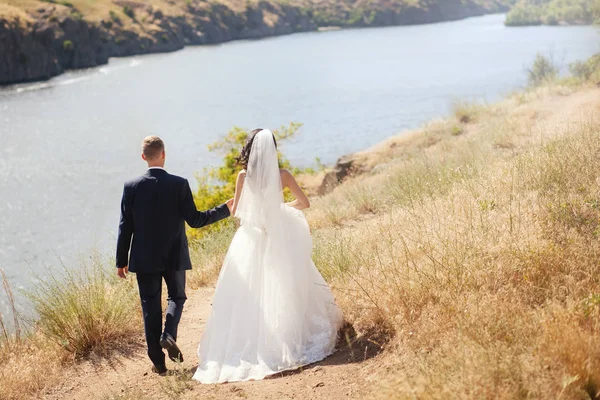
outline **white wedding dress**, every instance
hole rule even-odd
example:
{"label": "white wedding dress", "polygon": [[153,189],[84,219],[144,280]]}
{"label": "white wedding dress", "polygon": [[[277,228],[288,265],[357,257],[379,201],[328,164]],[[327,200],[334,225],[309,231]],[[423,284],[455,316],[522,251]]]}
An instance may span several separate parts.
{"label": "white wedding dress", "polygon": [[256,135],[252,146],[244,185],[236,214],[241,220],[241,226],[234,236],[219,276],[213,300],[212,310],[198,349],[199,365],[193,378],[203,383],[216,383],[262,379],[266,376],[319,361],[333,353],[338,331],[342,321],[341,312],[335,303],[330,289],[311,260],[312,240],[307,222],[303,213],[284,204],[276,150],[271,131],[263,130]]}

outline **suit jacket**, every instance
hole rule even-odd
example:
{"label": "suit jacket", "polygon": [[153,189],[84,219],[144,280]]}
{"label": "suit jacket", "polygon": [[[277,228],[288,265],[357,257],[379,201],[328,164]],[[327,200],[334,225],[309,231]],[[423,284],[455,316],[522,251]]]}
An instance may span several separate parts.
{"label": "suit jacket", "polygon": [[121,215],[118,233],[116,259],[118,269],[129,265],[129,271],[140,273],[159,273],[168,269],[183,270],[192,269],[185,227],[185,221],[193,228],[197,228],[214,223],[229,216],[230,212],[225,204],[207,211],[197,211],[189,184],[186,179],[170,174],[162,169],[150,169],[143,176],[125,183],[121,205]]}

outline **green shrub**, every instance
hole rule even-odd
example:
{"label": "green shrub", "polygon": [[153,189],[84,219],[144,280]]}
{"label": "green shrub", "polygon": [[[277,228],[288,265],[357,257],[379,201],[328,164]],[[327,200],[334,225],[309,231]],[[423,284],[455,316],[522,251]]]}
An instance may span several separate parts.
{"label": "green shrub", "polygon": [[113,268],[108,267],[97,258],[93,258],[91,264],[85,264],[79,269],[51,272],[47,278],[40,279],[34,290],[28,294],[38,318],[37,325],[41,332],[76,357],[83,357],[97,350],[106,349],[109,345],[117,343],[138,333],[140,323],[137,293],[133,280],[119,281]]}
{"label": "green shrub", "polygon": [[527,71],[528,75],[528,79],[529,85],[535,87],[540,85],[554,80],[557,78],[559,72],[559,68],[556,64],[552,56],[547,57],[542,55],[543,54],[538,53],[531,67]]}
{"label": "green shrub", "polygon": [[577,61],[569,65],[569,70],[572,76],[576,78],[581,81],[588,81],[593,79],[595,75],[600,75],[600,54],[598,54],[583,62],[581,61]]}
{"label": "green shrub", "polygon": [[510,26],[516,26],[539,25],[542,23],[540,11],[533,7],[518,5],[513,8],[510,11],[506,16],[505,25]]}
{"label": "green shrub", "polygon": [[575,77],[581,80],[587,81],[591,77],[592,71],[589,67],[587,63],[579,61],[570,64],[569,69],[570,73]]}
{"label": "green shrub", "polygon": [[361,7],[360,7],[353,9],[350,13],[347,23],[349,25],[363,25],[365,21],[365,9]]}
{"label": "green shrub", "polygon": [[123,7],[123,13],[132,19],[135,19],[135,12],[131,7],[126,5],[126,6]]}
{"label": "green shrub", "polygon": [[67,52],[73,51],[74,47],[74,45],[72,41],[70,40],[65,40],[63,43],[63,50]]}
{"label": "green shrub", "polygon": [[458,125],[454,125],[451,129],[451,135],[454,136],[459,136],[464,133],[464,129],[462,126]]}
{"label": "green shrub", "polygon": [[112,22],[119,24],[121,24],[121,21],[119,17],[115,11],[111,10],[110,9],[109,14],[110,18]]}

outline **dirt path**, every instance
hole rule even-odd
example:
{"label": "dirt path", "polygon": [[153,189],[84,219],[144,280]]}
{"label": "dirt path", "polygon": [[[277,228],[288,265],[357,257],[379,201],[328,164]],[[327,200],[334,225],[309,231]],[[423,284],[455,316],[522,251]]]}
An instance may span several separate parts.
{"label": "dirt path", "polygon": [[78,365],[68,372],[68,379],[58,387],[44,394],[42,398],[54,400],[63,399],[188,399],[197,398],[218,400],[239,398],[252,399],[326,399],[330,400],[358,398],[368,390],[368,376],[376,365],[373,358],[377,353],[377,347],[359,342],[350,347],[345,344],[341,345],[337,353],[320,363],[311,366],[301,371],[295,371],[260,381],[214,385],[203,385],[190,379],[197,365],[196,348],[210,310],[213,288],[204,288],[194,291],[188,289],[188,300],[180,325],[178,343],[185,357],[185,361],[179,366],[169,362],[168,367],[173,369],[174,375],[166,377],[160,377],[150,372],[151,363],[147,358],[141,339],[133,344],[127,354],[115,356],[110,359],[91,361]]}

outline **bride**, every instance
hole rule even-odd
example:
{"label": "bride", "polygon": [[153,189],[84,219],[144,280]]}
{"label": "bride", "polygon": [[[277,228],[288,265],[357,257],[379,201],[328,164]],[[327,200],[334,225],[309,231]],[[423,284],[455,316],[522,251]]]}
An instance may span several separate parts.
{"label": "bride", "polygon": [[[246,168],[238,176],[232,212],[242,222],[232,241],[219,276],[213,300],[212,312],[198,348],[199,364],[193,378],[203,383],[214,383],[257,380],[273,374],[319,361],[333,353],[339,327],[343,318],[329,288],[311,260],[312,240],[306,219],[300,210],[309,207],[309,202],[290,172],[279,169],[275,138],[269,130],[257,129],[251,133],[237,161]],[[289,203],[283,203],[283,188],[288,188],[297,199]]]}

